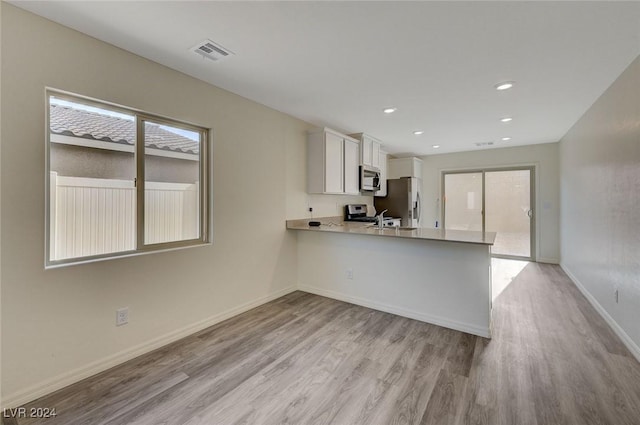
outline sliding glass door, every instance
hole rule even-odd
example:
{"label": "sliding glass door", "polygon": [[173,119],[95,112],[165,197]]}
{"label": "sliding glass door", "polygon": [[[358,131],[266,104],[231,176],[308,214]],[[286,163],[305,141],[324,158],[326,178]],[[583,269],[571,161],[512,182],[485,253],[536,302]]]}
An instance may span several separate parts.
{"label": "sliding glass door", "polygon": [[534,193],[534,167],[523,168],[495,169],[458,172],[444,172],[443,177],[443,225],[446,230],[468,230],[496,232],[496,240],[491,253],[497,257],[525,259],[533,260],[535,251],[534,242],[535,227],[533,217]]}
{"label": "sliding glass door", "polygon": [[444,179],[446,191],[445,199],[446,203],[444,218],[445,229],[456,230],[462,230],[483,231],[483,176],[482,172],[475,172],[473,173],[459,173],[445,174]]}

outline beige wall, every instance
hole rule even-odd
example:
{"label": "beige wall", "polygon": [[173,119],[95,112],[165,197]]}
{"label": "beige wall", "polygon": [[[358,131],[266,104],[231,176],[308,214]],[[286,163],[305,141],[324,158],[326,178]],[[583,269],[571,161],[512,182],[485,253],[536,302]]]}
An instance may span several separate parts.
{"label": "beige wall", "polygon": [[[4,406],[2,395],[2,378],[3,380],[2,371],[2,339],[1,335],[2,325],[2,299],[1,295],[2,291],[2,259],[1,242],[0,245],[0,411]],[[2,106],[0,101],[0,223],[1,221],[1,204],[2,170],[1,164],[2,138]],[[2,50],[0,47],[0,81],[2,80]],[[0,25],[2,21],[3,2],[0,0]],[[0,46],[2,45],[2,32],[0,27]],[[0,84],[0,100],[2,96],[2,84]],[[1,239],[1,225],[0,227],[0,241]]]}
{"label": "beige wall", "polygon": [[[308,124],[3,3],[2,8],[2,198],[2,272],[2,373],[4,399],[14,405],[52,390],[211,323],[250,305],[293,289],[297,279],[296,236],[285,231],[285,218],[305,217],[308,201],[305,188],[305,134]],[[45,86],[65,90],[213,128],[213,245],[44,271],[44,224]],[[338,205],[359,198],[328,196],[311,200],[318,214],[338,211]],[[115,328],[115,309],[126,306],[130,307],[130,324]]]}
{"label": "beige wall", "polygon": [[[562,211],[562,265],[640,360],[640,189],[640,57],[638,57],[606,91],[564,137],[560,144]],[[619,290],[619,303],[615,302],[615,290]]]}
{"label": "beige wall", "polygon": [[558,263],[560,259],[559,234],[559,186],[558,143],[545,144],[436,155],[422,157],[423,163],[423,208],[424,214],[423,227],[433,227],[437,218],[441,222],[438,212],[440,204],[442,171],[507,167],[521,165],[536,165],[536,242],[537,260],[543,262]]}

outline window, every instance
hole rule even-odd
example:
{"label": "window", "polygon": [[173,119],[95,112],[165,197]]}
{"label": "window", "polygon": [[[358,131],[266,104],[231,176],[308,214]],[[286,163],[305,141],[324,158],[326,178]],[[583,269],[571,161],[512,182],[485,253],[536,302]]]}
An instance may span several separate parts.
{"label": "window", "polygon": [[47,138],[47,226],[46,263],[48,267],[208,243],[208,200],[209,152],[208,129],[77,96],[50,90],[47,94],[48,119]]}

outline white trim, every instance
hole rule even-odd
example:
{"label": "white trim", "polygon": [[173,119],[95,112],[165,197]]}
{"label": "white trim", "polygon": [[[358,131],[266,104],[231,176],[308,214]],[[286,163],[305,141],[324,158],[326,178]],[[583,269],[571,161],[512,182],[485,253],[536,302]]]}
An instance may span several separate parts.
{"label": "white trim", "polygon": [[437,316],[429,315],[411,310],[397,307],[358,297],[355,297],[331,290],[327,290],[311,286],[298,284],[298,290],[358,305],[376,310],[394,314],[401,316],[444,327],[486,338],[491,338],[491,332],[490,327],[482,327],[470,324],[454,321]]}
{"label": "white trim", "polygon": [[145,181],[145,190],[169,190],[180,191],[195,190],[195,186],[197,182],[193,183],[181,183],[163,182],[159,182]]}
{"label": "white trim", "polygon": [[543,263],[559,265],[560,263],[559,259],[555,258],[536,258],[538,259],[534,262]]}
{"label": "white trim", "polygon": [[[132,145],[114,142],[105,142],[105,141],[55,134],[51,134],[50,139],[51,143],[55,143],[90,148],[131,153],[134,153],[134,146]],[[152,148],[145,148],[145,155],[149,155],[194,161],[199,161],[199,155],[195,154],[190,154],[182,152],[168,151]]]}
{"label": "white trim", "polygon": [[[63,176],[57,176],[56,173],[57,186],[76,187],[110,188],[127,189],[135,189],[134,180],[109,179],[81,177]],[[177,190],[182,191],[194,189],[195,183],[184,183],[162,182],[147,181],[145,184],[145,189],[154,190]]]}
{"label": "white trim", "polygon": [[624,330],[609,314],[606,310],[588,290],[583,285],[573,273],[568,268],[565,264],[560,263],[560,266],[580,291],[612,329],[636,359],[640,362],[640,346],[638,346]]}
{"label": "white trim", "polygon": [[132,180],[109,179],[81,177],[63,176],[57,176],[57,186],[76,187],[108,188],[127,189],[135,189],[134,181]]}
{"label": "white trim", "polygon": [[235,316],[283,296],[296,290],[296,286],[289,286],[273,293],[259,298],[200,321],[155,338],[133,347],[49,379],[7,396],[2,401],[3,408],[13,408],[17,407],[87,378],[139,356],[147,353],[202,330]]}

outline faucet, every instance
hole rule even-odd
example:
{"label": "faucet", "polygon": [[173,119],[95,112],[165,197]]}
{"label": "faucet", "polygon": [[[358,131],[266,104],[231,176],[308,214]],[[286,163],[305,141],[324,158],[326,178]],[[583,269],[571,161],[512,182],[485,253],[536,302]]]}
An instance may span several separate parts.
{"label": "faucet", "polygon": [[378,216],[377,214],[377,225],[380,230],[384,229],[384,213],[388,211],[388,209],[384,209]]}

